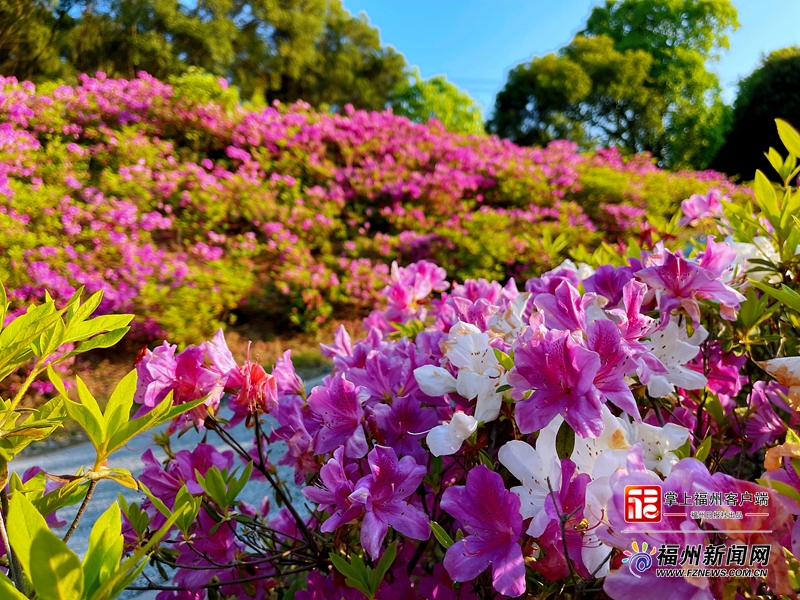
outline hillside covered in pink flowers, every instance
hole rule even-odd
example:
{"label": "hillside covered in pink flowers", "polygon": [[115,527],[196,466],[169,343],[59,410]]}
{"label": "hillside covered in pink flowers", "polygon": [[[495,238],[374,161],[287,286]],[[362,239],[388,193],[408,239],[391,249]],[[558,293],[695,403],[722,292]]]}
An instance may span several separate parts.
{"label": "hillside covered in pink flowers", "polygon": [[594,251],[605,242],[622,253],[629,244],[649,248],[660,238],[681,235],[676,222],[668,222],[684,198],[713,189],[734,199],[744,193],[718,173],[662,172],[645,155],[624,159],[615,149],[580,155],[573,144],[558,141],[545,148],[523,148],[495,137],[449,134],[435,121],[423,126],[391,113],[345,110],[343,114],[320,113],[301,103],[249,109],[232,100],[223,80],[190,78],[174,87],[143,74],[132,81],[83,76],[78,87],[41,86],[0,78],[0,276],[6,283],[11,304],[8,320],[45,291],[65,300],[82,284],[90,292],[105,290],[100,312],[135,312],[134,331],[143,340],[166,335],[178,342],[196,341],[221,326],[257,317],[274,321],[276,330],[314,331],[336,311],[353,316],[367,313],[388,281],[391,261],[431,260],[445,268],[449,277],[505,280],[529,276]]}

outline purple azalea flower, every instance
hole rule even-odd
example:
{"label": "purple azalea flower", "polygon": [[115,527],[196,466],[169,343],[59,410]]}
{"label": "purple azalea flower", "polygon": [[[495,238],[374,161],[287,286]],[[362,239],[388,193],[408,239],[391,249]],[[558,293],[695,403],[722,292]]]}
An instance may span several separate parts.
{"label": "purple azalea flower", "polygon": [[313,429],[314,447],[315,454],[326,454],[341,445],[345,445],[345,454],[351,458],[360,458],[367,453],[368,447],[362,421],[364,414],[363,403],[368,398],[369,392],[363,388],[357,387],[345,378],[343,374],[339,373],[328,379],[325,384],[314,388],[309,395],[308,404],[311,416],[306,423],[308,430]]}
{"label": "purple azalea flower", "polygon": [[343,446],[334,451],[333,457],[320,469],[321,486],[306,486],[302,492],[309,500],[319,505],[321,510],[328,512],[332,515],[323,523],[320,529],[323,533],[331,532],[359,517],[363,514],[363,506],[352,501],[350,497],[354,490],[354,476],[357,470],[357,465],[351,464],[345,467]]}
{"label": "purple azalea flower", "polygon": [[383,435],[384,443],[395,449],[399,457],[406,456],[413,456],[418,464],[425,464],[428,457],[420,442],[431,428],[438,424],[438,419],[434,409],[421,406],[418,400],[410,396],[393,399],[391,406],[384,404],[377,404],[372,409],[379,432]]}
{"label": "purple azalea flower", "polygon": [[140,478],[155,496],[162,500],[168,507],[172,508],[177,494],[181,487],[185,484],[189,493],[201,495],[203,491],[197,482],[197,472],[204,476],[211,467],[215,466],[221,471],[232,468],[234,463],[234,456],[232,451],[219,452],[214,446],[204,443],[199,443],[192,451],[186,450],[181,450],[164,466],[155,458],[150,448],[141,456],[145,466]]}
{"label": "purple azalea flower", "polygon": [[419,486],[427,471],[425,467],[417,464],[411,456],[404,457],[398,461],[395,451],[391,448],[378,445],[367,455],[371,473],[360,479],[350,497],[354,504],[363,507],[365,514],[361,530],[361,545],[374,560],[381,555],[381,547],[390,526],[406,537],[418,540],[427,540],[430,535],[429,519],[422,510],[408,503],[407,499]]}
{"label": "purple azalea flower", "polygon": [[[780,386],[774,381],[767,382],[757,381],[753,385],[749,400],[749,406],[755,409],[746,422],[744,431],[745,437],[750,443],[749,453],[753,454],[762,448],[771,444],[786,432],[787,426],[774,410],[773,404],[778,404],[779,407],[784,408],[785,402],[778,394],[778,390],[785,394],[789,391],[784,386]],[[787,404],[784,410],[791,411]]]}
{"label": "purple azalea flower", "polygon": [[232,355],[227,345],[222,329],[219,329],[210,341],[204,342],[201,346],[210,363],[210,368],[219,374],[223,385],[226,387],[238,388],[241,384],[239,373],[239,368]]}
{"label": "purple azalea flower", "polygon": [[565,458],[561,462],[561,485],[557,489],[554,482],[554,491],[545,498],[544,510],[537,515],[532,526],[543,533],[538,536],[547,556],[547,560],[534,563],[548,580],[553,581],[568,576],[570,572],[568,563],[563,555],[562,529],[559,515],[571,515],[564,528],[567,551],[570,560],[580,576],[588,577],[590,573],[583,561],[584,540],[585,533],[578,525],[583,521],[587,485],[592,479],[587,473],[576,474],[576,464]]}
{"label": "purple azalea flower", "polygon": [[721,281],[720,277],[736,256],[735,251],[723,242],[715,244],[713,235],[707,238],[707,248],[699,263],[686,260],[678,253],[674,254],[665,250],[663,264],[648,267],[635,273],[636,277],[656,290],[657,296],[660,296],[659,308],[664,318],[675,308],[684,308],[695,324],[700,323],[700,311],[698,301],[704,299],[720,302],[720,314],[724,319],[733,320],[744,296]]}
{"label": "purple azalea flower", "polygon": [[586,310],[595,302],[596,295],[591,293],[585,294],[582,298],[579,291],[568,282],[564,281],[558,285],[554,294],[542,293],[535,298],[534,303],[545,315],[545,325],[550,328],[574,331],[578,330],[585,331],[587,324]]}
{"label": "purple azalea flower", "polygon": [[296,600],[360,600],[364,598],[363,594],[356,589],[345,585],[341,585],[337,584],[334,576],[327,577],[319,570],[313,570],[308,576],[306,580],[306,589],[296,591],[295,596]]}
{"label": "purple azalea flower", "polygon": [[684,215],[679,222],[680,226],[690,225],[695,226],[700,220],[721,217],[723,213],[719,193],[716,189],[712,189],[706,195],[694,194],[688,199],[681,201],[681,209]]}
{"label": "purple azalea flower", "polygon": [[305,386],[303,382],[297,374],[291,360],[291,350],[286,350],[281,358],[277,359],[274,367],[271,373],[275,379],[278,395],[287,395],[304,396],[305,392]]}
{"label": "purple azalea flower", "polygon": [[305,482],[306,475],[316,473],[319,467],[313,455],[313,439],[306,428],[302,410],[300,397],[295,396],[283,396],[279,401],[278,409],[272,413],[278,422],[279,427],[273,430],[269,438],[270,443],[280,440],[286,442],[287,450],[276,464],[292,466],[295,471],[295,484],[300,485]]}
{"label": "purple azalea flower", "polygon": [[[508,383],[513,387],[512,396],[521,401],[516,404],[515,418],[521,433],[531,433],[545,428],[557,414],[561,414],[578,435],[585,437],[597,437],[604,430],[600,408],[603,396],[594,383],[602,365],[598,354],[582,346],[566,331],[553,330],[543,334],[538,333],[515,348],[515,365],[508,375]],[[533,392],[527,400],[521,400],[524,394],[533,388]]]}
{"label": "purple azalea flower", "polygon": [[607,298],[609,307],[617,306],[623,298],[623,288],[633,277],[633,269],[627,266],[617,267],[616,268],[611,265],[601,265],[596,269],[595,273],[583,281],[584,289],[588,292],[592,292]]}
{"label": "purple azalea flower", "polygon": [[600,319],[589,324],[587,334],[587,347],[598,354],[600,358],[600,367],[594,379],[594,385],[608,400],[637,420],[641,420],[637,405],[629,386],[625,381],[625,377],[635,371],[637,366],[624,343],[617,327],[612,321]]}
{"label": "purple azalea flower", "polygon": [[519,496],[505,489],[502,477],[497,473],[491,471],[484,465],[479,465],[468,472],[466,486],[452,486],[445,490],[441,500],[441,508],[453,516],[464,530],[465,537],[448,548],[444,561],[445,568],[453,581],[464,582],[473,580],[491,565],[493,586],[496,591],[507,596],[518,597],[526,591],[525,566],[519,542],[523,529]]}
{"label": "purple azalea flower", "polygon": [[136,415],[144,414],[162,402],[169,392],[175,377],[175,372],[177,365],[175,358],[175,353],[177,346],[164,342],[153,351],[146,350],[143,358],[136,363],[137,375],[137,389],[134,396],[134,401],[142,406]]}

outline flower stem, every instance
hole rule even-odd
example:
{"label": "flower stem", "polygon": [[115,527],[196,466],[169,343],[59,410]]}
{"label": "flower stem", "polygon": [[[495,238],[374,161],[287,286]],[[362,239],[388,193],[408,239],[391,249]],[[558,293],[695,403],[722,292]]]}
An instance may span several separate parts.
{"label": "flower stem", "polygon": [[86,494],[73,521],[63,539],[65,543],[69,540],[72,535],[77,528],[80,520],[87,506],[97,484],[97,480],[90,480],[89,486]]}
{"label": "flower stem", "polygon": [[8,499],[6,490],[4,488],[0,493],[0,533],[8,561],[8,567],[10,575],[15,587],[19,590],[24,593],[25,589],[23,575],[22,577],[21,567],[16,557],[11,548],[4,515],[8,516]]}

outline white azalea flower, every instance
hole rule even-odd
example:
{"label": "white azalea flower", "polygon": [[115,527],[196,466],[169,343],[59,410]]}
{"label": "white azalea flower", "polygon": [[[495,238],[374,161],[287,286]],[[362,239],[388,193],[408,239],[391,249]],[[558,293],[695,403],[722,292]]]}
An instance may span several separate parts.
{"label": "white azalea flower", "polygon": [[689,430],[682,426],[672,423],[667,423],[662,428],[645,423],[634,423],[634,441],[642,444],[644,462],[647,469],[658,472],[665,477],[669,475],[673,466],[680,460],[674,452],[685,444],[690,435]]}
{"label": "white azalea flower", "polygon": [[432,365],[425,365],[414,370],[414,376],[422,392],[429,396],[439,396],[456,391],[456,380],[446,369]]}
{"label": "white azalea flower", "polygon": [[452,455],[460,449],[464,441],[468,438],[476,431],[478,422],[475,418],[464,413],[460,412],[456,412],[449,423],[437,426],[431,429],[427,434],[426,441],[432,454],[436,456]]}
{"label": "white azalea flower", "polygon": [[[774,272],[758,269],[748,272],[752,266],[749,262],[753,259],[765,260],[776,264],[780,263],[780,255],[774,247],[770,239],[764,236],[753,237],[752,243],[742,242],[735,242],[730,235],[725,241],[736,251],[736,257],[726,271],[722,273],[721,281],[726,284],[730,284],[734,280],[738,279],[742,274],[747,272],[747,277],[757,280],[765,280],[771,283],[780,282],[780,275]],[[746,277],[738,288],[747,289],[750,285]]]}
{"label": "white azalea flower", "polygon": [[[527,443],[519,440],[510,441],[500,448],[498,455],[499,461],[523,484],[510,489],[520,497],[521,503],[520,512],[523,519],[534,518],[527,532],[536,538],[542,535],[549,519],[544,511],[545,501],[550,492],[547,481],[549,477],[552,490],[558,490],[561,485],[561,467],[554,446],[550,447],[539,438],[536,449]],[[537,519],[541,514],[545,517]]]}
{"label": "white azalea flower", "polygon": [[470,400],[477,399],[474,414],[477,421],[488,422],[497,419],[502,403],[502,393],[496,393],[497,388],[505,382],[505,372],[499,364],[492,348],[489,344],[489,336],[473,325],[460,321],[451,327],[447,340],[442,343],[444,355],[453,366],[457,367],[458,372],[455,378],[445,368],[428,365],[415,369],[414,374],[421,390],[428,395],[435,396],[455,392]]}
{"label": "white azalea flower", "polygon": [[524,310],[531,295],[528,291],[520,294],[511,302],[510,302],[504,311],[496,313],[491,317],[489,328],[493,333],[511,343],[527,324],[523,319]]}
{"label": "white azalea flower", "polygon": [[565,259],[560,265],[551,271],[551,273],[556,272],[561,269],[567,269],[575,272],[580,280],[582,281],[595,274],[595,269],[586,263],[579,263],[576,265],[571,259]]}
{"label": "white azalea flower", "polygon": [[796,410],[800,409],[800,356],[776,358],[765,361],[758,362],[759,366],[776,379],[779,384],[789,387],[789,401],[792,407]]}
{"label": "white azalea flower", "polygon": [[694,358],[700,350],[699,345],[708,337],[708,332],[702,327],[696,328],[692,337],[688,336],[685,323],[679,326],[677,318],[673,316],[666,327],[650,335],[650,341],[644,343],[669,371],[664,375],[652,375],[647,385],[648,393],[654,397],[662,397],[674,392],[674,385],[689,390],[702,389],[708,383],[705,376],[684,366]]}

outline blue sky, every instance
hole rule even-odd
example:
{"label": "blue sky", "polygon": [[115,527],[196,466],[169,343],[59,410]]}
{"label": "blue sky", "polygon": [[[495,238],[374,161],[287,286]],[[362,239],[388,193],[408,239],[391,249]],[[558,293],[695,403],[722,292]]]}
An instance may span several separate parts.
{"label": "blue sky", "polygon": [[[543,55],[566,44],[582,26],[591,9],[600,0],[343,0],[345,7],[354,15],[364,10],[372,25],[380,29],[382,41],[404,54],[409,64],[419,66],[423,78],[441,74],[470,93],[484,108],[485,115],[491,110],[496,92],[502,87],[509,69],[535,55]],[[738,80],[752,71],[760,60],[762,53],[790,45],[800,45],[800,0],[733,0],[739,12],[740,28],[730,36],[730,51],[724,51],[720,61],[710,66],[720,74],[726,102],[734,100]]]}

